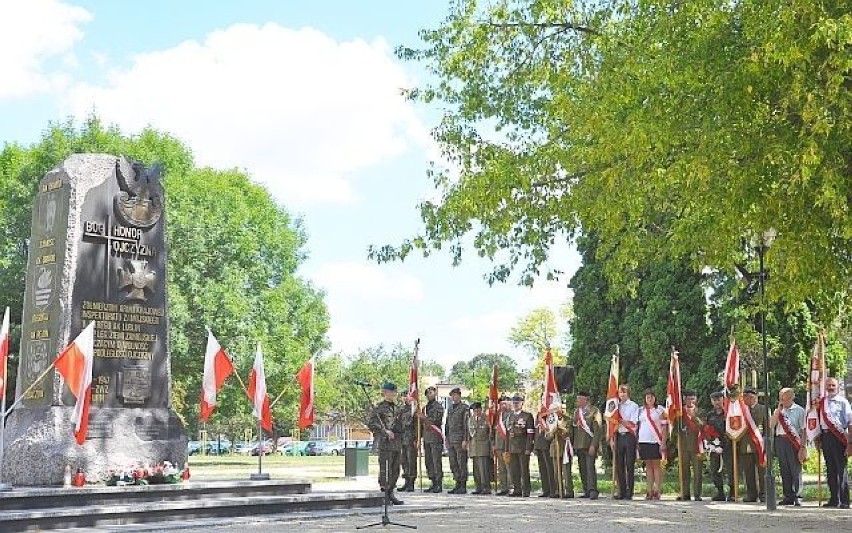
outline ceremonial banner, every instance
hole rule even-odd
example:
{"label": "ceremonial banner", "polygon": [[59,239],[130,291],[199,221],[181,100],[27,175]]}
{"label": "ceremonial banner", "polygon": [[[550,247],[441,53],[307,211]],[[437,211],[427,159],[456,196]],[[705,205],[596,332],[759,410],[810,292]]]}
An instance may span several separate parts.
{"label": "ceremonial banner", "polygon": [[561,400],[559,394],[555,379],[551,349],[549,347],[546,349],[544,371],[545,369],[544,386],[541,403],[541,411],[546,413],[551,411],[561,404]]}
{"label": "ceremonial banner", "polygon": [[746,425],[745,416],[743,411],[749,409],[738,396],[737,398],[733,399],[726,398],[725,402],[726,422],[726,432],[731,440],[736,441],[740,439],[748,430]]}
{"label": "ceremonial banner", "polygon": [[808,440],[812,442],[819,436],[821,432],[819,420],[820,416],[820,403],[825,394],[826,373],[824,335],[820,333],[814,347],[810,363],[809,378],[806,405],[806,431]]}
{"label": "ceremonial banner", "polygon": [[76,399],[72,419],[74,423],[74,435],[77,443],[81,445],[85,442],[88,429],[89,408],[91,401],[92,370],[94,357],[94,320],[79,335],[57,358],[54,365],[64,380],[70,391]]}
{"label": "ceremonial banner", "polygon": [[[7,362],[10,345],[10,311],[8,307],[6,307],[2,323],[0,327],[0,394],[5,399],[6,387]],[[0,416],[4,415],[0,412]]]}
{"label": "ceremonial banner", "polygon": [[200,416],[201,421],[207,421],[217,405],[217,394],[226,380],[234,371],[234,367],[230,358],[218,342],[214,335],[208,329],[208,337],[205,356]]}
{"label": "ceremonial banner", "polygon": [[500,417],[499,412],[499,401],[498,378],[498,366],[496,362],[492,369],[492,374],[489,386],[489,390],[488,397],[489,401],[488,410],[488,419],[489,427],[494,427]]}
{"label": "ceremonial banner", "polygon": [[619,372],[619,355],[616,353],[612,355],[610,373],[604,415],[608,423],[608,435],[610,439],[614,438],[617,426],[620,419],[619,410],[618,388]]}
{"label": "ceremonial banner", "polygon": [[418,377],[419,369],[419,341],[415,344],[415,348],[410,367],[409,374],[408,396],[411,401],[411,409],[412,415],[415,415],[418,409],[419,403]]}
{"label": "ceremonial banner", "polygon": [[730,391],[739,384],[740,373],[739,366],[739,354],[735,339],[732,339],[726,361],[725,372],[725,390]]}
{"label": "ceremonial banner", "polygon": [[681,386],[681,381],[678,352],[673,350],[671,354],[670,365],[667,385],[666,408],[669,424],[669,434],[675,429],[675,422],[683,413]]}
{"label": "ceremonial banner", "polygon": [[260,343],[258,342],[254,364],[248,379],[248,394],[252,402],[253,408],[253,414],[260,422],[261,427],[268,432],[272,433],[272,420],[269,397],[267,391],[263,361]]}
{"label": "ceremonial banner", "polygon": [[301,391],[299,415],[298,426],[300,430],[306,429],[314,424],[315,413],[314,406],[314,367],[315,365],[314,358],[310,358],[296,374],[296,378],[300,385]]}

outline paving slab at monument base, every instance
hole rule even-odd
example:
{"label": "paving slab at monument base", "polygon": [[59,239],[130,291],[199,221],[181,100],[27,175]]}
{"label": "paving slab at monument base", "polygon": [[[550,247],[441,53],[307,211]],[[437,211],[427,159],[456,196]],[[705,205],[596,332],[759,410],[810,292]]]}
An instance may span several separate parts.
{"label": "paving slab at monument base", "polygon": [[201,519],[252,516],[298,512],[377,508],[383,504],[383,496],[379,491],[313,492],[308,481],[272,481],[262,482],[241,481],[189,482],[173,485],[154,485],[144,486],[18,489],[0,495],[0,531],[7,533],[72,528],[90,528],[134,524],[167,523]]}

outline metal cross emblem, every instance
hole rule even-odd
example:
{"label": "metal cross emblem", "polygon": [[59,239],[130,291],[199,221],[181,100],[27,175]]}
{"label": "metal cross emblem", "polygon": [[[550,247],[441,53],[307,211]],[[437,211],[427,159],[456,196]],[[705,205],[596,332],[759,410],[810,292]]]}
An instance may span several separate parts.
{"label": "metal cross emblem", "polygon": [[121,291],[127,289],[131,290],[127,296],[127,300],[138,300],[145,301],[147,298],[144,290],[153,291],[153,287],[156,280],[156,273],[148,269],[148,260],[129,260],[132,270],[128,271],[120,267],[117,270],[118,274],[119,284],[118,289]]}

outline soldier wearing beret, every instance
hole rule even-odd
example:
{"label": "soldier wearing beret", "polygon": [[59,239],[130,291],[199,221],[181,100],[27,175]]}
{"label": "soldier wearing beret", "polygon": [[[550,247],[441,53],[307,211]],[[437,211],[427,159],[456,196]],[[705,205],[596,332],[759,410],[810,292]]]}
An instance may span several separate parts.
{"label": "soldier wearing beret", "polygon": [[684,494],[680,495],[677,499],[683,501],[689,501],[692,496],[697,501],[702,501],[702,492],[703,482],[702,478],[704,466],[704,455],[702,437],[705,415],[697,405],[697,394],[693,391],[684,391],[683,414],[681,420],[676,423],[678,439],[681,439],[681,444],[683,471]]}
{"label": "soldier wearing beret", "polygon": [[469,442],[468,429],[469,407],[467,403],[461,401],[461,389],[457,387],[450,391],[451,404],[447,412],[444,432],[447,440],[447,448],[451,469],[455,482],[455,487],[447,493],[454,494],[463,494],[467,492],[466,486],[468,475],[468,446]]}
{"label": "soldier wearing beret", "polygon": [[402,451],[401,456],[402,476],[405,483],[402,488],[397,489],[401,492],[414,492],[415,481],[417,477],[418,461],[418,446],[417,435],[419,420],[413,413],[416,408],[415,400],[407,396],[405,398],[405,407],[401,409],[401,417],[404,430],[402,437]]}
{"label": "soldier wearing beret", "polygon": [[516,497],[529,497],[531,489],[529,465],[534,443],[535,431],[535,421],[532,414],[523,410],[524,399],[519,395],[515,395],[512,400],[512,410],[508,417],[510,465],[510,472],[512,479],[513,491],[509,496]]}
{"label": "soldier wearing beret", "polygon": [[[716,493],[711,500],[715,501],[734,501],[732,444],[726,432],[726,415],[724,407],[724,393],[720,391],[715,391],[710,396],[713,409],[708,413],[703,431],[707,450],[710,455],[710,472]],[[725,484],[727,480],[728,496],[725,495]]]}
{"label": "soldier wearing beret", "polygon": [[386,493],[389,501],[395,505],[403,505],[403,501],[395,497],[394,492],[400,471],[400,459],[402,448],[402,435],[404,431],[401,414],[404,408],[396,405],[397,393],[397,388],[395,384],[386,381],[381,390],[383,400],[372,409],[368,420],[368,426],[375,439],[379,456],[379,485],[382,491]]}
{"label": "soldier wearing beret", "polygon": [[444,417],[444,407],[437,399],[437,389],[433,385],[424,390],[428,402],[418,415],[423,424],[423,437],[424,457],[427,473],[431,482],[431,486],[425,492],[438,493],[442,492],[443,474],[442,458],[444,445],[444,434],[441,429]]}
{"label": "soldier wearing beret", "polygon": [[483,412],[481,402],[473,402],[471,406],[471,414],[468,420],[469,446],[469,455],[473,459],[474,477],[476,487],[472,494],[491,494],[491,432],[487,418]]}

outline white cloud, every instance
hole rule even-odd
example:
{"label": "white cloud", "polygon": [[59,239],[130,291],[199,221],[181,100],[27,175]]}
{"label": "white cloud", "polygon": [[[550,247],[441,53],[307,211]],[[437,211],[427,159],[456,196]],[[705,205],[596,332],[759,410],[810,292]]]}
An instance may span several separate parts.
{"label": "white cloud", "polygon": [[344,261],[321,265],[311,277],[318,285],[326,290],[331,301],[345,299],[360,304],[387,301],[399,301],[416,302],[423,299],[424,293],[422,284],[418,278],[401,272],[397,269],[354,261]]}
{"label": "white cloud", "polygon": [[[55,0],[28,0],[24,1],[5,1],[0,4],[0,78],[0,100],[21,97],[36,93],[60,89],[68,84],[67,69],[77,67],[76,57],[70,52],[76,42],[84,38],[80,26],[93,18],[85,9]],[[57,58],[56,64],[50,61]]]}
{"label": "white cloud", "polygon": [[331,350],[335,352],[341,352],[347,354],[352,354],[357,353],[360,349],[368,347],[374,344],[374,337],[367,331],[361,328],[333,322],[329,330],[328,335],[332,345]]}
{"label": "white cloud", "polygon": [[466,335],[465,336],[474,334],[491,336],[495,335],[507,337],[510,329],[517,321],[518,317],[516,312],[510,311],[491,311],[483,314],[458,318],[452,322],[452,327]]}
{"label": "white cloud", "polygon": [[403,153],[411,146],[428,144],[427,130],[410,104],[400,96],[399,89],[413,85],[404,69],[393,57],[388,44],[381,38],[368,42],[361,39],[339,42],[312,28],[292,30],[270,22],[262,26],[238,24],[208,34],[202,42],[190,40],[169,49],[136,55],[130,68],[112,71],[105,85],[76,84],[66,102],[72,114],[82,117],[94,107],[102,118],[134,132],[149,124],[174,134],[188,142],[202,165],[245,168],[259,181],[267,185],[276,197],[288,203],[352,202],[355,198],[351,175]]}

